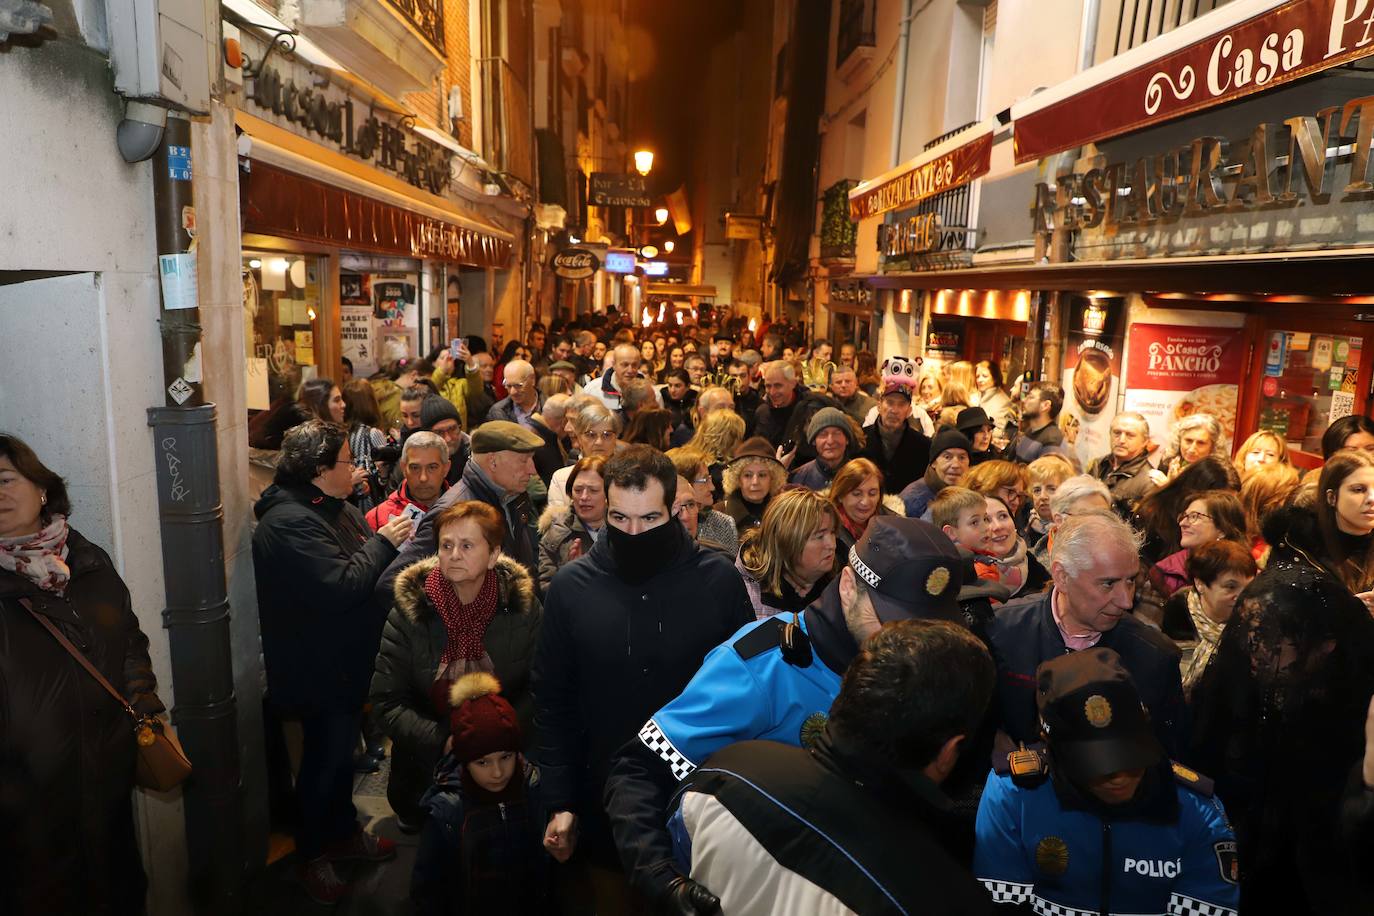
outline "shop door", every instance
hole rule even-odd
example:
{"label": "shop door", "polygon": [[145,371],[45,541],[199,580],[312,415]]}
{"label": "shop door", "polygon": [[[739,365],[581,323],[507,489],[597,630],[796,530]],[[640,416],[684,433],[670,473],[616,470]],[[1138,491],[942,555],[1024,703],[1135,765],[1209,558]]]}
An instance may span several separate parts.
{"label": "shop door", "polygon": [[1284,436],[1296,465],[1305,468],[1321,465],[1320,439],[1330,422],[1352,413],[1367,414],[1370,404],[1371,365],[1374,361],[1374,330],[1367,324],[1351,320],[1312,318],[1286,313],[1262,315],[1255,323],[1255,337],[1242,398],[1243,434],[1238,431],[1238,439],[1262,428]]}

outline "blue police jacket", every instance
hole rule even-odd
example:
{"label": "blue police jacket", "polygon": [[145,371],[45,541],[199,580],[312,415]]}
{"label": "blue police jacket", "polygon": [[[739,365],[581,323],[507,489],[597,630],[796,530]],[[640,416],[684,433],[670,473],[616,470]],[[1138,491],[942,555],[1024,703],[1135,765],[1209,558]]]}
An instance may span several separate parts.
{"label": "blue police jacket", "polygon": [[1029,904],[1034,913],[1061,916],[1095,916],[1099,913],[1163,916],[1236,916],[1239,894],[1235,838],[1220,801],[1212,797],[1206,780],[1176,765],[1177,779],[1164,784],[1160,791],[1177,793],[1177,816],[1165,819],[1137,816],[1104,818],[1093,811],[1065,807],[1051,779],[1031,788],[1016,786],[1009,775],[990,775],[977,813],[974,873],[999,904]]}
{"label": "blue police jacket", "polygon": [[[655,713],[640,731],[639,739],[668,765],[677,779],[682,780],[714,752],[735,742],[753,739],[771,740],[798,746],[803,745],[803,728],[823,726],[831,705],[838,694],[843,672],[830,668],[818,651],[809,666],[801,667],[784,660],[777,631],[786,621],[780,617],[769,617],[742,627],[730,640],[712,650],[681,694]],[[800,616],[801,629],[810,636],[809,613]]]}

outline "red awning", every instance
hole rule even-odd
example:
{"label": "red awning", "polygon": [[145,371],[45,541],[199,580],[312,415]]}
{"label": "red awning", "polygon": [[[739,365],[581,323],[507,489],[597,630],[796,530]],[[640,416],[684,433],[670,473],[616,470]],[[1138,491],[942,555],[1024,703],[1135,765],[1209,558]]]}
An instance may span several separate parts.
{"label": "red awning", "polygon": [[1012,106],[1015,161],[1020,164],[1237,100],[1374,53],[1374,34],[1369,30],[1367,0],[1237,0]]}
{"label": "red awning", "polygon": [[849,191],[850,218],[856,222],[894,210],[910,207],[927,198],[967,183],[987,173],[990,168],[993,134],[997,126],[996,119],[990,119],[959,132],[933,148],[879,176],[861,182]]}

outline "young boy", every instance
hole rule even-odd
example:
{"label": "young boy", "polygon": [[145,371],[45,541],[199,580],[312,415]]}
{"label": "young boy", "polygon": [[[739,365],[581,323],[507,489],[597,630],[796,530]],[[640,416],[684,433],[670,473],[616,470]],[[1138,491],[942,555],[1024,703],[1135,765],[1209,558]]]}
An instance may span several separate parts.
{"label": "young boy", "polygon": [[969,489],[957,486],[948,486],[941,490],[931,504],[932,522],[938,527],[958,546],[975,553],[986,552],[987,519],[987,501],[981,494]]}
{"label": "young boy", "polygon": [[450,694],[452,749],[437,765],[435,783],[420,802],[428,812],[411,881],[411,895],[416,916],[444,916],[461,913],[537,914],[549,911],[549,858],[543,847],[543,826],[547,819],[537,796],[538,772],[521,756],[521,730],[513,707],[499,695],[500,683],[488,672],[472,672],[455,681]]}

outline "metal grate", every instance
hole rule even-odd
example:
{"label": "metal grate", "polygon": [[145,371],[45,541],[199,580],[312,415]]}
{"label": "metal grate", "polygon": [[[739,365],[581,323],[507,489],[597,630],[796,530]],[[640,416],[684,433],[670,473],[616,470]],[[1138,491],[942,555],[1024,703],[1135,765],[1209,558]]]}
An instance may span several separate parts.
{"label": "metal grate", "polygon": [[[1110,27],[1114,34],[1112,56],[1118,55],[1183,25],[1231,1],[1229,0],[1117,0],[1102,7],[1103,22],[1099,25]],[[1098,61],[1105,59],[1101,53],[1106,48],[1100,46]]]}
{"label": "metal grate", "polygon": [[976,121],[971,121],[934,138],[924,145],[923,151],[929,151],[940,144],[977,123]]}
{"label": "metal grate", "polygon": [[861,47],[873,47],[875,43],[874,16],[874,0],[841,0],[840,4],[835,67],[840,68],[853,52]]}
{"label": "metal grate", "polygon": [[445,52],[443,4],[443,0],[388,0],[390,6],[403,16],[402,17],[441,52]]}

